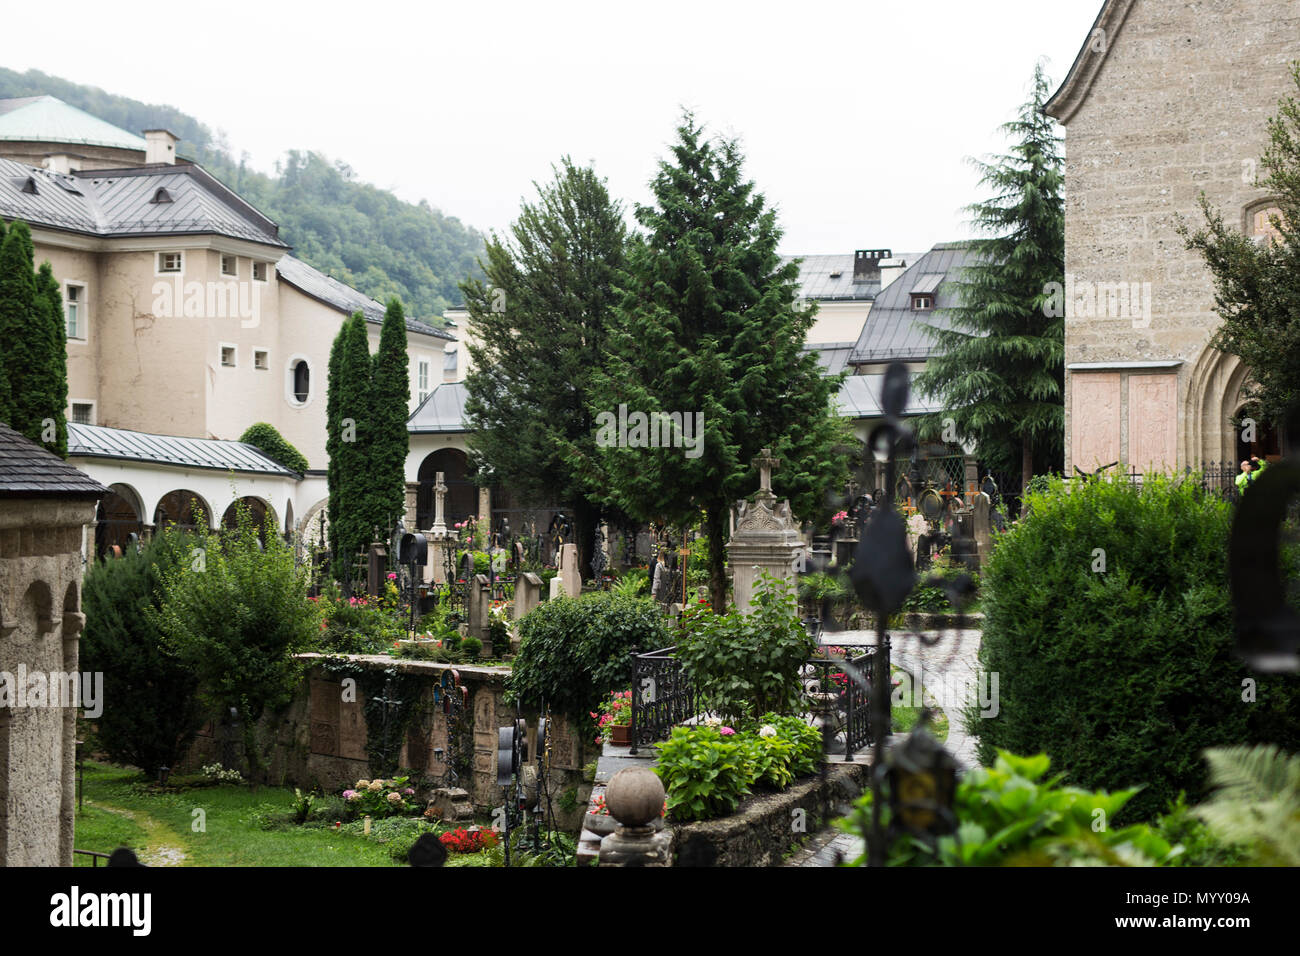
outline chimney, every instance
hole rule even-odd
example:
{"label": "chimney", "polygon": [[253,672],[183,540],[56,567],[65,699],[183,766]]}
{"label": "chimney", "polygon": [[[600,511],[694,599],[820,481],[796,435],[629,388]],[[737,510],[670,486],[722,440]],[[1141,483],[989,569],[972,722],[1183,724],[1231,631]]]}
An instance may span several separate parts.
{"label": "chimney", "polygon": [[899,257],[881,260],[879,264],[881,287],[882,291],[897,278],[907,270],[908,264],[905,259]]}
{"label": "chimney", "polygon": [[146,149],[145,160],[146,165],[155,165],[159,164],[174,165],[176,160],[175,148],[178,138],[169,131],[163,129],[145,130]]}
{"label": "chimney", "polygon": [[872,250],[857,250],[855,253],[853,282],[864,282],[875,281],[881,279],[880,264],[881,260],[888,259],[892,256],[891,250],[885,249],[876,249]]}

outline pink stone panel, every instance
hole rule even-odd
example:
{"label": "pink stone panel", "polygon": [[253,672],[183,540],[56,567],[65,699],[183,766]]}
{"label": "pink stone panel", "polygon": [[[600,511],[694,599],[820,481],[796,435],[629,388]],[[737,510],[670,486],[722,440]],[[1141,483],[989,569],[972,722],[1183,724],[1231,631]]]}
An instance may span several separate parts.
{"label": "pink stone panel", "polygon": [[1129,377],[1129,463],[1140,471],[1157,470],[1170,470],[1176,467],[1177,376],[1173,374],[1135,375]]}
{"label": "pink stone panel", "polygon": [[1085,472],[1120,460],[1121,429],[1120,374],[1116,372],[1073,372],[1071,380],[1071,462]]}

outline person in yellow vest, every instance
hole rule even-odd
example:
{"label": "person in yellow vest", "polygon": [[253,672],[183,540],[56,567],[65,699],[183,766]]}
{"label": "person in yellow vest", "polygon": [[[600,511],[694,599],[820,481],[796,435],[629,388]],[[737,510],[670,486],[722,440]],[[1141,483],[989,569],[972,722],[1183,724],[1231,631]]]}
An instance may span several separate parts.
{"label": "person in yellow vest", "polygon": [[1253,483],[1267,466],[1267,462],[1253,455],[1250,459],[1241,461],[1241,470],[1235,481],[1239,494],[1243,494],[1249,485]]}

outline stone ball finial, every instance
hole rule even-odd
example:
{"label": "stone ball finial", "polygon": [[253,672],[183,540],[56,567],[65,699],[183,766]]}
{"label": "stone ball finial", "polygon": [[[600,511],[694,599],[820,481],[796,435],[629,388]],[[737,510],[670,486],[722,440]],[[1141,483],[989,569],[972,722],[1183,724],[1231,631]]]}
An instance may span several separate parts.
{"label": "stone ball finial", "polygon": [[665,797],[665,789],[659,777],[651,769],[642,767],[629,767],[616,772],[607,786],[605,798],[609,814],[626,827],[641,827],[649,825],[662,814]]}

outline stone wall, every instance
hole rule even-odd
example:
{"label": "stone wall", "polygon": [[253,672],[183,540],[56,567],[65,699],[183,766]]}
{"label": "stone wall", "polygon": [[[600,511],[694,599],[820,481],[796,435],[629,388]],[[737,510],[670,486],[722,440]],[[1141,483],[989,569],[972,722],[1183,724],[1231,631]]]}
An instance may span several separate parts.
{"label": "stone wall", "polygon": [[[461,727],[460,743],[470,766],[469,778],[458,781],[478,808],[486,810],[501,804],[502,791],[496,784],[497,728],[508,726],[515,717],[514,705],[506,703],[504,682],[510,671],[509,667],[458,665],[355,654],[347,658],[368,668],[400,674],[428,675],[427,714],[412,724],[401,746],[397,765],[418,777],[443,778],[453,749],[441,703],[433,699],[433,686],[443,684],[444,675],[453,671],[467,692]],[[274,783],[335,792],[371,775],[366,748],[368,728],[364,711],[365,695],[359,686],[354,695],[344,693],[342,678],[317,665],[312,667],[286,713],[264,718],[262,729],[271,742],[270,779]],[[553,802],[567,789],[581,784],[583,762],[594,758],[567,720],[558,717],[552,724],[550,764]],[[221,759],[222,728],[209,726],[202,732],[185,764],[189,769]],[[531,747],[535,734],[538,715],[525,711]],[[322,655],[310,654],[303,658],[318,661]]]}
{"label": "stone wall", "polygon": [[1196,202],[1202,190],[1228,221],[1252,233],[1266,193],[1254,185],[1255,166],[1267,141],[1266,123],[1283,95],[1294,92],[1286,65],[1300,56],[1300,4],[1286,0],[1110,0],[1073,73],[1048,108],[1066,124],[1066,273],[1076,294],[1090,292],[1087,283],[1122,283],[1149,291],[1149,316],[1116,314],[1107,300],[1100,316],[1078,305],[1066,319],[1066,363],[1066,372],[1066,468],[1089,468],[1118,459],[1142,469],[1149,464],[1180,466],[1234,457],[1234,437],[1227,419],[1237,410],[1243,373],[1238,361],[1207,348],[1216,326],[1211,278],[1197,254],[1186,250],[1175,229],[1179,215],[1195,226],[1205,222]]}
{"label": "stone wall", "polygon": [[[78,638],[85,621],[81,609],[82,554],[85,524],[94,522],[95,501],[0,498],[0,670],[9,675],[8,690],[12,693],[19,674],[75,673],[78,669]],[[74,836],[76,707],[57,707],[48,699],[43,705],[18,707],[12,700],[0,705],[0,866],[72,865]]]}

